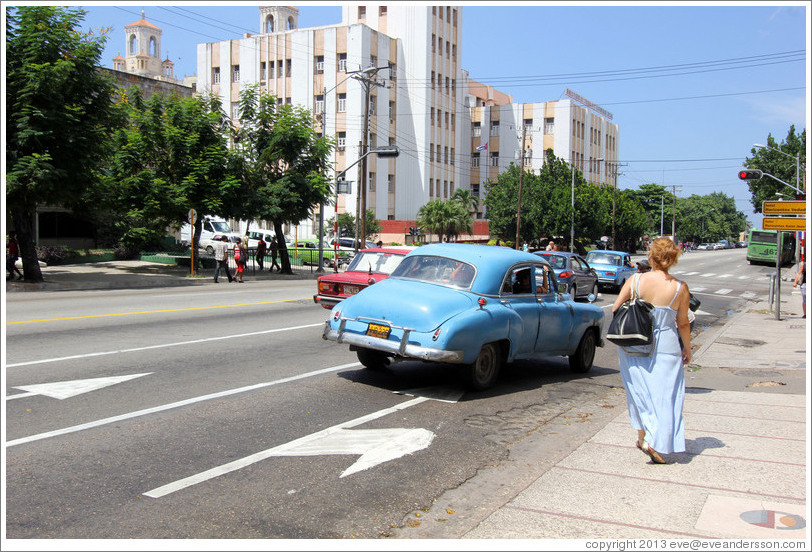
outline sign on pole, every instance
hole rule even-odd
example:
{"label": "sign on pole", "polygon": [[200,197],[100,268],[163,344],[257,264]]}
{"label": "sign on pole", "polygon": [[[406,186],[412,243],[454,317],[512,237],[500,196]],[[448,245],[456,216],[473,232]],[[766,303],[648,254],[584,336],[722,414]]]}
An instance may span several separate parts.
{"label": "sign on pole", "polygon": [[762,228],[765,230],[801,231],[806,230],[806,218],[774,217],[763,217],[762,224]]}
{"label": "sign on pole", "polygon": [[788,201],[763,201],[762,206],[762,213],[766,215],[774,215],[805,214],[806,210],[806,201],[790,200]]}
{"label": "sign on pole", "polygon": [[191,243],[190,264],[190,275],[194,277],[194,270],[195,266],[194,257],[194,228],[196,221],[196,213],[195,209],[190,209],[188,215],[190,223],[190,239]]}

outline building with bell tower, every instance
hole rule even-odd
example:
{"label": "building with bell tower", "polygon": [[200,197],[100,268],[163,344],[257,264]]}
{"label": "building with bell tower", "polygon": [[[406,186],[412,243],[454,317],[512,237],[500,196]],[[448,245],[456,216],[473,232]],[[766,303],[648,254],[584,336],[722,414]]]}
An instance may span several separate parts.
{"label": "building with bell tower", "polygon": [[268,34],[298,29],[298,8],[290,6],[259,6],[260,18],[260,32],[263,34]]}
{"label": "building with bell tower", "polygon": [[174,76],[174,64],[170,59],[161,60],[161,40],[162,30],[145,19],[145,13],[142,9],[141,19],[125,26],[125,58],[120,55],[113,58],[113,68],[116,70],[144,77],[148,77],[172,83],[181,82]]}

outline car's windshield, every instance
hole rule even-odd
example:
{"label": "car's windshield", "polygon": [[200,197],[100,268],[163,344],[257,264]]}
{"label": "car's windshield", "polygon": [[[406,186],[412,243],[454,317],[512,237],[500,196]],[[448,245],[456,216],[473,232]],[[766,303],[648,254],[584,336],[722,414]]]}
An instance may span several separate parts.
{"label": "car's windshield", "polygon": [[396,254],[389,252],[362,252],[358,253],[348,267],[346,271],[359,271],[366,272],[370,271],[378,273],[391,274],[404,258],[403,254]]}
{"label": "car's windshield", "polygon": [[617,266],[621,266],[621,259],[619,256],[615,255],[598,252],[599,253],[590,252],[586,260],[590,263],[607,264]]}
{"label": "car's windshield", "polygon": [[565,256],[548,254],[543,254],[543,257],[552,265],[554,269],[566,269],[566,260]]}
{"label": "car's windshield", "polygon": [[392,277],[399,277],[462,288],[469,288],[473,280],[476,272],[473,266],[467,263],[444,257],[424,255],[415,255],[404,259],[392,274]]}
{"label": "car's windshield", "polygon": [[211,224],[215,232],[231,233],[231,229],[227,223],[222,221],[210,221]]}

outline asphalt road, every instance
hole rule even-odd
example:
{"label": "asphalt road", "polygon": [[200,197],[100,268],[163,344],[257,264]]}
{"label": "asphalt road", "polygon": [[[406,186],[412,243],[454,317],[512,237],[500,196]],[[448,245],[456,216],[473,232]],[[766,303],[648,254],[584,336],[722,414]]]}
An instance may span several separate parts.
{"label": "asphalt road", "polygon": [[[576,433],[618,406],[622,394],[614,346],[599,350],[591,373],[572,375],[564,358],[510,366],[494,389],[481,393],[466,393],[452,368],[407,361],[382,372],[364,370],[345,346],[321,340],[321,325],[329,312],[312,303],[314,281],[256,282],[188,288],[12,294],[6,296],[6,537],[27,539],[122,538],[384,538],[412,512],[428,508],[436,497],[488,468],[498,475],[512,448],[531,432],[557,427],[549,455],[559,455]],[[702,301],[695,333],[724,322],[725,315],[768,293],[770,267],[747,266],[743,250],[686,253],[674,271]],[[522,481],[513,473],[479,499],[484,510],[496,494],[512,492]],[[602,292],[597,304],[609,310],[616,295]]]}

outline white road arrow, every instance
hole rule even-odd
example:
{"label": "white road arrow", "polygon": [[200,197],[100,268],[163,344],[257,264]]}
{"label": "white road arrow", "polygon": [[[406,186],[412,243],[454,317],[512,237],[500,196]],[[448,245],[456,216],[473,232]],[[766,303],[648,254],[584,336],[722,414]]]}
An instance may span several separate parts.
{"label": "white road arrow", "polygon": [[[308,456],[317,455],[358,454],[362,455],[355,463],[342,473],[342,477],[364,470],[379,464],[423,449],[429,446],[434,437],[434,433],[428,430],[419,428],[413,429],[400,428],[369,430],[348,430],[370,421],[424,402],[431,399],[421,396],[400,404],[325,429],[284,444],[257,453],[185,478],[146,492],[144,496],[159,498],[191,486],[242,468],[268,458],[278,456]],[[447,401],[447,394],[443,393]]]}
{"label": "white road arrow", "polygon": [[52,398],[61,400],[81,394],[96,390],[119,383],[147,375],[152,373],[144,373],[130,375],[77,380],[20,386],[13,387],[27,392],[20,394],[5,397],[8,400],[39,395],[43,395]]}

